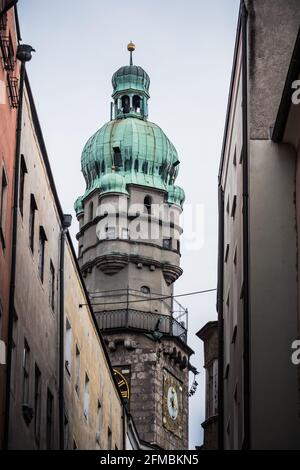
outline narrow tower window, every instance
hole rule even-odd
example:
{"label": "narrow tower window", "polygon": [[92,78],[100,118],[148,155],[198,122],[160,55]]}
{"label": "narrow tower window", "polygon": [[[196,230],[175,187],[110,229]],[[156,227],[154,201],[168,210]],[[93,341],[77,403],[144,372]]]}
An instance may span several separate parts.
{"label": "narrow tower window", "polygon": [[144,205],[148,214],[151,214],[151,205],[152,201],[150,196],[146,196],[144,199]]}
{"label": "narrow tower window", "polygon": [[122,160],[121,151],[119,147],[118,146],[114,146],[116,147],[113,147],[114,157],[114,164],[117,168],[118,167],[122,166]]}
{"label": "narrow tower window", "polygon": [[89,221],[92,221],[93,219],[94,207],[93,202],[90,202],[89,209]]}
{"label": "narrow tower window", "polygon": [[141,101],[140,96],[136,95],[134,95],[133,98],[133,108],[135,112],[140,113],[141,111]]}
{"label": "narrow tower window", "polygon": [[122,112],[125,114],[129,113],[130,109],[130,100],[128,95],[124,95],[122,98]]}

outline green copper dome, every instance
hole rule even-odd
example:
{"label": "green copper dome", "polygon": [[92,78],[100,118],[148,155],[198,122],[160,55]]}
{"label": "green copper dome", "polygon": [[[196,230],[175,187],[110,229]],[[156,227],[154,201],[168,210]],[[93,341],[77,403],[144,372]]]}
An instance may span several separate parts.
{"label": "green copper dome", "polygon": [[173,204],[180,206],[182,206],[184,202],[185,198],[185,194],[183,189],[178,186],[172,185],[168,187],[168,203]]}
{"label": "green copper dome", "polygon": [[91,192],[97,189],[102,195],[114,192],[128,195],[128,185],[132,184],[159,189],[165,191],[167,200],[171,204],[182,205],[184,201],[184,193],[182,189],[173,185],[178,173],[179,158],[176,149],[159,126],[147,120],[147,116],[150,80],[148,75],[141,67],[132,65],[132,53],[134,45],[130,43],[131,58],[129,66],[122,67],[112,76],[114,106],[111,121],[103,125],[87,142],[83,150],[81,161],[82,170],[86,183],[86,193],[76,201],[75,208],[77,215],[83,212],[84,200]]}
{"label": "green copper dome", "polygon": [[119,173],[111,172],[112,173],[107,173],[100,179],[101,194],[111,193],[112,192],[124,194],[128,195],[128,193],[126,189],[126,182],[123,176],[122,177]]}
{"label": "green copper dome", "polygon": [[178,171],[178,155],[175,148],[158,125],[151,122],[130,117],[130,118],[114,120],[107,123],[89,139],[83,150],[81,162],[83,174],[87,184],[87,188],[93,187],[95,181],[111,170],[114,165],[117,172],[125,177],[126,183],[134,183],[166,190],[171,181],[176,178]]}
{"label": "green copper dome", "polygon": [[118,93],[132,89],[138,91],[145,92],[149,96],[150,79],[148,75],[142,67],[133,65],[127,65],[129,66],[124,66],[115,72],[112,78],[113,92],[113,96]]}

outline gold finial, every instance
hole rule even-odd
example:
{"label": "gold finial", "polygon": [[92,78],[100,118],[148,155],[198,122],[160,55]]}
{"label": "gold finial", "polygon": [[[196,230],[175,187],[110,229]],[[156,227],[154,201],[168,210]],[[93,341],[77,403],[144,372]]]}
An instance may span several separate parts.
{"label": "gold finial", "polygon": [[135,45],[131,40],[130,42],[127,46],[127,49],[130,53],[130,65],[133,65],[132,54],[133,51],[135,51]]}

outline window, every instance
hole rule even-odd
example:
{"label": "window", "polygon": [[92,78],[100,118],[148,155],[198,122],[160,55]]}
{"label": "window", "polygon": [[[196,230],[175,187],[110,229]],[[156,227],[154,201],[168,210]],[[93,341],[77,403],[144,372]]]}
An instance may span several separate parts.
{"label": "window", "polygon": [[129,237],[129,232],[127,228],[122,228],[121,234],[121,238],[124,239],[128,239]]}
{"label": "window", "polygon": [[72,331],[71,326],[67,318],[66,320],[66,328],[65,347],[65,366],[69,375],[71,374],[71,368],[72,350]]}
{"label": "window", "polygon": [[233,262],[236,267],[237,264],[237,245],[236,245],[233,258]]}
{"label": "window", "polygon": [[180,253],[180,240],[177,240],[176,245],[177,243],[177,252]]}
{"label": "window", "polygon": [[32,252],[34,252],[34,241],[35,221],[35,211],[37,210],[37,206],[33,194],[31,194],[30,202],[30,206],[29,225],[29,245],[31,249]]}
{"label": "window", "polygon": [[134,163],[134,170],[138,172],[139,170],[139,162],[137,158]]}
{"label": "window", "polygon": [[112,449],[112,433],[110,428],[108,426],[107,442],[107,449],[110,450]]}
{"label": "window", "polygon": [[22,399],[22,403],[24,404],[28,404],[29,402],[29,383],[30,363],[30,349],[26,340],[25,338],[24,342],[23,355],[23,384]]}
{"label": "window", "polygon": [[148,214],[151,214],[151,198],[150,196],[146,196],[144,199],[144,205]]}
{"label": "window", "polygon": [[47,388],[47,393],[46,424],[46,448],[49,450],[53,449],[53,429],[54,431],[53,424],[53,416],[54,412],[53,408],[54,402],[53,396],[50,390],[48,389]]}
{"label": "window", "polygon": [[235,215],[237,202],[237,197],[238,196],[234,195],[232,203],[231,214],[231,215],[234,219]]}
{"label": "window", "polygon": [[124,95],[123,97],[122,95],[122,111],[125,115],[126,114],[130,112],[130,100],[128,95]]}
{"label": "window", "polygon": [[141,288],[141,292],[145,294],[150,294],[150,292],[151,292],[149,287],[147,286],[142,286]]}
{"label": "window", "polygon": [[90,392],[90,383],[89,378],[87,374],[85,374],[85,378],[84,397],[84,415],[86,420],[88,421],[89,414],[89,410]]}
{"label": "window", "polygon": [[143,163],[142,168],[142,172],[146,174],[148,173],[148,162],[146,161],[144,162]]}
{"label": "window", "polygon": [[50,259],[50,263],[49,282],[49,304],[52,310],[54,311],[55,303],[55,269],[53,264],[51,260]]}
{"label": "window", "polygon": [[113,147],[114,157],[114,164],[117,168],[118,167],[122,166],[122,160],[121,151],[119,147],[117,146],[115,147]]}
{"label": "window", "polygon": [[81,257],[83,253],[83,245],[79,245],[78,257]]}
{"label": "window", "polygon": [[39,251],[38,270],[39,276],[41,280],[42,284],[44,280],[44,270],[45,250],[45,243],[47,239],[44,229],[41,225],[40,227],[39,234]]}
{"label": "window", "polygon": [[40,435],[41,413],[41,373],[37,365],[35,365],[35,369],[34,402],[34,430],[36,442],[39,444],[40,440]]}
{"label": "window", "polygon": [[24,155],[21,155],[20,171],[20,175],[19,194],[19,209],[22,217],[23,217],[24,201],[25,178],[25,176],[26,172],[27,173],[26,163],[25,162]]}
{"label": "window", "polygon": [[76,344],[76,349],[75,366],[76,379],[75,382],[75,389],[78,395],[79,395],[80,377],[80,351],[77,345]]}
{"label": "window", "polygon": [[224,259],[225,262],[227,262],[229,253],[229,249],[230,245],[228,244],[226,244],[225,254]]}
{"label": "window", "polygon": [[94,208],[93,202],[90,202],[89,207],[89,216],[88,220],[91,221],[93,220],[93,216]]}
{"label": "window", "polygon": [[140,113],[141,109],[141,100],[140,96],[136,95],[134,95],[133,98],[133,107],[134,111]]}
{"label": "window", "polygon": [[96,426],[96,443],[100,445],[101,424],[102,422],[102,407],[100,401],[98,401],[97,408]]}
{"label": "window", "polygon": [[168,239],[163,239],[163,248],[167,249],[171,249],[172,243],[172,239],[170,238],[166,238]]}
{"label": "window", "polygon": [[237,161],[236,156],[236,147],[234,151],[233,161],[233,165],[236,166]]}
{"label": "window", "polygon": [[8,183],[5,172],[4,168],[2,169],[1,188],[0,210],[0,236],[3,249],[4,247],[5,249],[5,224],[6,220],[7,200],[7,193]]}
{"label": "window", "polygon": [[16,314],[16,312],[14,312],[13,325],[12,341],[11,360],[11,389],[13,393],[15,391],[16,377],[16,366],[17,346],[17,335],[18,331],[17,326],[18,318]]}
{"label": "window", "polygon": [[64,449],[66,450],[68,449],[69,439],[69,423],[67,415],[65,413],[64,418]]}
{"label": "window", "polygon": [[115,228],[113,227],[106,227],[106,238],[109,239],[115,239],[116,237],[115,232]]}

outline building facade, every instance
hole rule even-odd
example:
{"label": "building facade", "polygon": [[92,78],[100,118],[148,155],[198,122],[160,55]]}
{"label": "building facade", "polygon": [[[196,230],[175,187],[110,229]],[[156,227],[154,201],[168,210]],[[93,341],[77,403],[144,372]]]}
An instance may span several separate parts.
{"label": "building facade", "polygon": [[131,42],[128,47],[131,56],[130,65],[122,67],[112,76],[113,96],[111,120],[103,126],[88,141],[83,150],[81,164],[87,187],[85,194],[77,199],[75,207],[79,223],[78,243],[79,247],[78,258],[99,326],[103,333],[118,380],[121,392],[133,417],[142,441],[166,449],[183,449],[188,447],[188,382],[189,358],[192,352],[187,345],[186,311],[173,297],[174,282],[182,273],[180,266],[180,235],[182,231],[179,222],[184,196],[183,190],[174,184],[178,171],[179,159],[175,148],[160,128],[148,120],[149,76],[141,67],[131,64],[134,46]]}
{"label": "building facade", "polygon": [[297,201],[298,188],[296,183],[297,141],[299,129],[292,123],[294,135],[281,142],[293,142],[293,146],[275,142],[272,135],[300,23],[299,1],[293,0],[276,1],[250,0],[241,2],[219,177],[219,241],[218,320],[222,346],[219,353],[219,421],[221,429],[220,448],[231,449],[299,449],[300,441],[299,396],[299,377],[297,368],[291,360],[291,344],[299,337],[298,290],[298,270]]}
{"label": "building facade", "polygon": [[206,399],[205,410],[205,420],[202,424],[204,434],[203,445],[199,448],[202,450],[218,450],[218,354],[219,350],[218,337],[218,321],[211,321],[206,324],[196,335],[204,342],[204,366],[206,374],[206,384],[205,395]]}
{"label": "building facade", "polygon": [[0,1],[0,49],[1,53],[0,72],[0,449],[3,445],[5,414],[6,384],[6,365],[8,330],[10,279],[11,265],[12,227],[13,187],[16,138],[16,127],[18,103],[17,91],[19,76],[19,64],[16,58],[16,51],[19,38],[16,11],[13,7],[14,2]]}
{"label": "building facade", "polygon": [[12,338],[8,449],[122,449],[125,443],[124,408],[113,370],[110,364],[103,339],[98,328],[88,299],[69,235],[66,231],[65,220],[58,198],[29,82],[26,75],[23,103],[18,195],[16,271]]}

